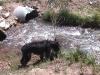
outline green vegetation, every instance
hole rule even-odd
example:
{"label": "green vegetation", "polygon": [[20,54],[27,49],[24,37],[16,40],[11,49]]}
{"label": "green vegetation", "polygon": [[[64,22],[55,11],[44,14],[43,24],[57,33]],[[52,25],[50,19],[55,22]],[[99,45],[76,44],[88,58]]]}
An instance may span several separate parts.
{"label": "green vegetation", "polygon": [[58,15],[59,15],[58,20],[58,24],[66,26],[66,25],[71,26],[76,26],[81,25],[82,19],[81,17],[70,13],[66,10],[61,10]]}
{"label": "green vegetation", "polygon": [[26,1],[28,0],[16,0],[17,3]]}
{"label": "green vegetation", "polygon": [[0,0],[0,6],[1,6],[6,2],[4,0]]}
{"label": "green vegetation", "polygon": [[95,58],[91,55],[86,55],[88,54],[78,49],[74,52],[75,51],[73,51],[66,53],[61,54],[60,57],[64,58],[66,60],[70,61],[70,63],[80,62],[85,64],[88,65],[93,65],[94,67],[95,63]]}
{"label": "green vegetation", "polygon": [[[74,26],[79,25],[80,25],[83,20],[81,17],[70,13],[66,10],[61,10],[60,12],[56,14],[57,16],[57,21],[55,21],[59,24],[57,25],[63,25],[61,26],[65,25],[63,26],[67,25],[65,26],[70,25],[76,25]],[[50,22],[52,22],[52,19],[54,15],[51,11],[48,11],[44,13],[43,16],[43,20]]]}
{"label": "green vegetation", "polygon": [[[93,18],[92,16],[93,22],[94,24],[99,26],[100,24],[100,14],[96,13],[97,14],[94,14]],[[100,12],[99,11],[99,13],[100,13]]]}
{"label": "green vegetation", "polygon": [[77,15],[73,14],[66,10],[60,10],[59,13],[55,13],[55,14],[54,16],[54,11],[52,14],[52,11],[46,11],[43,15],[43,20],[49,22],[53,22],[51,21],[55,19],[52,19],[55,15],[56,19],[54,20],[56,20],[56,24],[60,26],[79,26],[87,28],[89,27],[93,28],[97,28],[100,27],[100,14],[98,14],[99,12],[94,14],[92,17],[86,16],[88,17],[84,17],[84,18],[79,15]]}
{"label": "green vegetation", "polygon": [[43,15],[43,20],[47,22],[51,22],[52,21],[51,17],[52,19],[53,13],[49,11],[46,11]]}

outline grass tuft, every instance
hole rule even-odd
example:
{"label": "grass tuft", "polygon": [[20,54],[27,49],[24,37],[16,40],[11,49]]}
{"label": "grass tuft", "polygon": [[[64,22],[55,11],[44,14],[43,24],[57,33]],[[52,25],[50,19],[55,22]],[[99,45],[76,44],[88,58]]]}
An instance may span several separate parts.
{"label": "grass tuft", "polygon": [[76,15],[71,13],[67,10],[61,10],[57,13],[55,13],[51,11],[46,11],[43,15],[43,17],[42,17],[44,21],[49,22],[57,22],[53,24],[55,24],[59,26],[79,26],[85,28],[100,28],[100,16],[99,12],[95,13],[92,17],[86,16],[88,17],[83,17],[80,15]]}
{"label": "grass tuft", "polygon": [[52,22],[53,12],[49,10],[45,12],[42,17],[44,21],[48,22]]}
{"label": "grass tuft", "polygon": [[78,49],[74,52],[73,51],[59,55],[62,57],[66,60],[71,62],[72,63],[81,62],[87,65],[95,65],[95,58],[91,55],[86,55],[88,54],[84,52]]}
{"label": "grass tuft", "polygon": [[76,26],[81,25],[82,20],[81,16],[79,16],[75,15],[71,13],[70,14],[68,10],[61,10],[58,15],[59,15],[58,20],[58,24],[64,26],[62,25],[67,26]]}

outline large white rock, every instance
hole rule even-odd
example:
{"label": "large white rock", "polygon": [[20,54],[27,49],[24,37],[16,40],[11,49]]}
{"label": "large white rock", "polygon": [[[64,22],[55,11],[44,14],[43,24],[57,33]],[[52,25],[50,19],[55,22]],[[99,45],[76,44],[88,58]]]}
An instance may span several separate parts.
{"label": "large white rock", "polygon": [[34,9],[31,8],[26,6],[27,7],[19,6],[16,8],[15,9],[13,13],[15,17],[16,16],[18,19],[19,20],[23,22],[25,21],[25,18],[27,14],[34,10]]}

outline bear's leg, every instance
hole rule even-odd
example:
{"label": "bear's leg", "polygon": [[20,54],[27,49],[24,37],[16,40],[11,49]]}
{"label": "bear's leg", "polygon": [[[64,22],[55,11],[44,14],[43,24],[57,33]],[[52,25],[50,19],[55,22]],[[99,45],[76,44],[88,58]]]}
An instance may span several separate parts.
{"label": "bear's leg", "polygon": [[41,53],[40,55],[40,59],[43,63],[44,59],[44,53]]}
{"label": "bear's leg", "polygon": [[50,55],[50,59],[51,61],[54,60],[54,55],[53,51]]}
{"label": "bear's leg", "polygon": [[48,48],[45,52],[45,56],[46,60],[50,59],[51,54],[51,50],[49,49]]}
{"label": "bear's leg", "polygon": [[23,54],[21,61],[22,66],[25,67],[30,59],[31,59],[31,53],[26,53],[28,54]]}

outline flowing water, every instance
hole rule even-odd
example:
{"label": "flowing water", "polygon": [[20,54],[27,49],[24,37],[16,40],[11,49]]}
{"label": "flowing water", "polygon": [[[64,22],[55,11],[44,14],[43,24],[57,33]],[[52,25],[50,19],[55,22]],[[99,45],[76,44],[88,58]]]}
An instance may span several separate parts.
{"label": "flowing water", "polygon": [[89,54],[93,54],[97,57],[96,58],[98,64],[100,61],[100,30],[87,29],[83,29],[78,27],[56,27],[54,28],[53,26],[46,23],[44,23],[40,21],[35,20],[31,20],[30,22],[23,24],[17,27],[13,27],[9,29],[6,33],[8,37],[2,42],[3,47],[1,48],[6,47],[12,47],[19,48],[17,47],[21,48],[25,43],[28,43],[35,40],[40,40],[47,39],[54,40],[55,35],[57,39],[60,42],[62,49],[69,50],[74,48],[74,49],[78,47],[80,47],[80,49],[85,51],[89,53]]}

